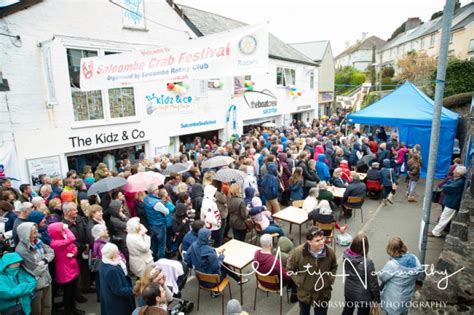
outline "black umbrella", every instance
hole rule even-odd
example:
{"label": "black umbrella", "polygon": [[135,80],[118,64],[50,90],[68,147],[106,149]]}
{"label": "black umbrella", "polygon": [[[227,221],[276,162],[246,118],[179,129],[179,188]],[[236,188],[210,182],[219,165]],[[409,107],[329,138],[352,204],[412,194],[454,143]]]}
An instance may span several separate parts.
{"label": "black umbrella", "polygon": [[112,190],[123,186],[127,184],[127,182],[124,178],[120,177],[107,177],[105,178],[100,180],[91,185],[87,193],[88,197],[89,196],[105,192],[108,192]]}

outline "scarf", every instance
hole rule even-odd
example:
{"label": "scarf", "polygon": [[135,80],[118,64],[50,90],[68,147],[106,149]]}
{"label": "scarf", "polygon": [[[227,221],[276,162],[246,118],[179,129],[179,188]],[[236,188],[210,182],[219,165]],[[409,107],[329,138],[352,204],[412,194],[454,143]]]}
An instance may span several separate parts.
{"label": "scarf", "polygon": [[105,257],[102,257],[102,261],[103,263],[115,266],[120,266],[125,275],[126,276],[128,275],[127,268],[125,263],[121,258],[119,255],[115,260],[110,259]]}

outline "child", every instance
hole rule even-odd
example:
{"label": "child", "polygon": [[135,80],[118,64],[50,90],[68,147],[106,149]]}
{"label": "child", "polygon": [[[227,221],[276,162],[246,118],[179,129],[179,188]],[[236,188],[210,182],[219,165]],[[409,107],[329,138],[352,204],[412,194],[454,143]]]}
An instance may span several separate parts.
{"label": "child", "polygon": [[267,210],[263,205],[262,207],[262,200],[258,197],[254,196],[252,199],[251,208],[249,214],[252,218],[255,223],[260,225],[263,234],[267,234],[278,233],[280,237],[285,235],[284,230],[279,226],[274,223],[271,212]]}
{"label": "child", "polygon": [[64,293],[63,298],[63,303],[65,311],[65,314],[72,314],[83,313],[83,311],[76,309],[75,299],[77,286],[76,285],[76,280],[79,276],[80,271],[76,256],[78,252],[78,248],[75,244],[76,237],[71,231],[66,224],[59,222],[49,224],[48,231],[51,238],[51,247],[54,251],[55,255],[55,268],[56,282],[62,285]]}
{"label": "child", "polygon": [[331,180],[331,184],[336,187],[341,188],[345,188],[348,186],[348,182],[343,178],[342,177],[342,172],[341,168],[337,168],[334,170],[333,177]]}

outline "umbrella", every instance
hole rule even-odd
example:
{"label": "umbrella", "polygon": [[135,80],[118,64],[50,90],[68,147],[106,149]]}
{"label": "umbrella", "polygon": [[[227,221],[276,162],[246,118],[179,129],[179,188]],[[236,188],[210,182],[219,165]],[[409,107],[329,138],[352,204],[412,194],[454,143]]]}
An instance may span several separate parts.
{"label": "umbrella", "polygon": [[12,177],[2,176],[0,176],[0,180],[6,179],[10,180],[19,181],[21,180]]}
{"label": "umbrella", "polygon": [[214,156],[202,162],[201,166],[203,169],[206,168],[215,168],[223,166],[226,166],[235,161],[232,157],[226,156]]}
{"label": "umbrella", "polygon": [[227,183],[234,182],[238,182],[243,183],[247,175],[243,172],[239,170],[235,169],[222,169],[218,171],[214,177],[214,181],[215,180],[222,182],[229,182]]}
{"label": "umbrella", "polygon": [[149,184],[155,184],[159,186],[163,184],[165,179],[165,176],[159,173],[151,171],[146,172],[140,172],[131,176],[127,178],[127,183],[124,188],[125,191],[130,192],[147,191]]}
{"label": "umbrella", "polygon": [[260,126],[267,128],[275,128],[276,126],[276,124],[272,122],[266,122],[264,123]]}
{"label": "umbrella", "polygon": [[187,162],[185,163],[179,163],[173,164],[169,166],[163,171],[163,175],[168,176],[172,173],[176,173],[181,174],[187,171],[193,166],[193,162]]}
{"label": "umbrella", "polygon": [[123,186],[128,183],[127,182],[124,178],[120,177],[107,177],[98,181],[91,185],[87,193],[88,196],[101,193],[110,191],[116,188],[118,188]]}

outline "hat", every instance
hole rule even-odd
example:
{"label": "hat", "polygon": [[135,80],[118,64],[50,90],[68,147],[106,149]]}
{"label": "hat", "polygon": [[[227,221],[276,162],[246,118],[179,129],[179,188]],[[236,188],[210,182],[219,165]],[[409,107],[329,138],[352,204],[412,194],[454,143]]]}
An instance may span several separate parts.
{"label": "hat", "polygon": [[30,213],[27,218],[28,221],[31,222],[38,224],[45,218],[45,214],[43,212],[35,210]]}
{"label": "hat", "polygon": [[227,313],[228,315],[241,314],[242,310],[242,308],[239,301],[235,299],[231,299],[233,300],[229,300],[227,306]]}
{"label": "hat", "polygon": [[75,195],[74,191],[63,191],[60,196],[63,203],[68,202],[74,202],[75,200]]}
{"label": "hat", "polygon": [[147,189],[148,194],[149,193],[152,193],[160,188],[158,186],[157,184],[150,184]]}
{"label": "hat", "polygon": [[118,246],[112,243],[106,243],[103,247],[101,251],[103,257],[107,259],[113,259],[118,253]]}

